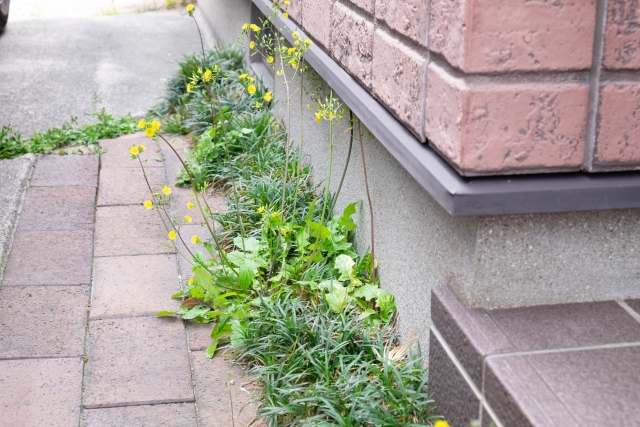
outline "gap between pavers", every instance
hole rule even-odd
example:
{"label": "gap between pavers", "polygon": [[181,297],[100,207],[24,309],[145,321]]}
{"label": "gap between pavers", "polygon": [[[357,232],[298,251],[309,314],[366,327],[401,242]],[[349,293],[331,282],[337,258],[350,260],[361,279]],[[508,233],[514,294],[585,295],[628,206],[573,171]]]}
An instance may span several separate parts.
{"label": "gap between pavers", "polygon": [[170,404],[144,405],[123,407],[92,409],[87,409],[83,410],[82,425],[86,427],[142,427],[146,426],[153,427],[193,427],[197,426],[195,403],[174,403]]}
{"label": "gap between pavers", "polygon": [[0,360],[0,425],[10,427],[77,426],[79,422],[83,362],[80,358],[61,359]]}

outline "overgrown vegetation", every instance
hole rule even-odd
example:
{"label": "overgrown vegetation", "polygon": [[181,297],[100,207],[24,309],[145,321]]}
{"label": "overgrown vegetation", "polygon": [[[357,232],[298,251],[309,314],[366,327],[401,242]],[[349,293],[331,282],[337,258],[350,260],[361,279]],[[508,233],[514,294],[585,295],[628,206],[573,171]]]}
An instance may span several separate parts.
{"label": "overgrown vegetation", "polygon": [[[181,235],[181,226],[192,221],[190,216],[172,220],[168,210],[172,190],[166,186],[161,189],[150,188],[151,199],[145,202],[145,208],[158,210],[172,242],[189,239],[203,248],[203,252],[192,253],[182,244],[174,247],[192,263],[192,275],[183,291],[172,297],[183,300],[177,312],[161,311],[158,316],[175,316],[200,323],[212,323],[212,343],[206,352],[211,358],[220,344],[230,343],[238,359],[249,363],[264,387],[258,415],[274,426],[314,425],[371,426],[431,425],[432,409],[418,345],[398,345],[393,328],[396,310],[393,295],[381,288],[375,274],[375,258],[369,250],[359,254],[351,244],[357,226],[352,219],[362,202],[350,203],[343,212],[333,212],[340,191],[330,195],[331,167],[323,190],[312,185],[310,170],[293,147],[285,127],[274,118],[269,108],[274,96],[244,70],[241,49],[214,49],[203,53],[185,58],[177,75],[170,81],[166,99],[152,111],[150,120],[139,123],[148,135],[171,145],[159,128],[161,119],[164,133],[191,134],[198,142],[183,162],[182,185],[192,185],[194,198],[187,207],[201,209],[210,237]],[[252,49],[264,55],[268,64],[278,59],[288,99],[293,79],[305,73],[302,58],[311,41],[298,39],[294,47],[285,47],[283,39],[266,30],[268,23],[245,25],[245,34],[253,33]],[[333,145],[333,128],[343,117],[343,107],[330,93],[317,99],[316,120],[328,122]],[[212,213],[200,193],[212,186],[227,191],[228,212]],[[131,147],[130,154],[145,169],[139,155],[145,148],[140,145]],[[352,145],[355,137],[355,120],[351,122]],[[292,126],[287,113],[286,127]]]}
{"label": "overgrown vegetation", "polygon": [[37,132],[29,139],[23,139],[20,134],[10,126],[0,127],[0,159],[6,159],[29,153],[49,154],[59,148],[69,146],[88,146],[94,153],[98,151],[98,141],[102,139],[108,139],[137,132],[136,121],[129,115],[118,118],[108,115],[103,107],[101,110],[90,115],[94,118],[95,123],[79,126],[75,117],[71,118],[69,122],[64,123],[61,127]]}

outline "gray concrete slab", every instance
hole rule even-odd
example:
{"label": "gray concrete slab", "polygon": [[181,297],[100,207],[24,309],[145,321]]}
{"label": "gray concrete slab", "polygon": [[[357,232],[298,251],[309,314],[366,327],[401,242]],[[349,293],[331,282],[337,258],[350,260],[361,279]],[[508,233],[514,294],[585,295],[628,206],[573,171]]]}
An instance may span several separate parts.
{"label": "gray concrete slab", "polygon": [[119,116],[129,113],[142,113],[155,104],[158,98],[164,93],[166,81],[177,69],[177,62],[184,54],[196,52],[201,47],[194,21],[180,8],[179,10],[150,12],[125,15],[59,19],[34,19],[11,22],[0,38],[0,91],[2,95],[2,108],[0,112],[0,126],[11,124],[26,137],[37,130],[46,129],[60,125],[72,116],[78,116],[81,122],[89,120],[83,114],[94,112],[93,97],[97,96],[109,113]]}
{"label": "gray concrete slab", "polygon": [[34,155],[30,154],[13,159],[0,160],[0,280],[2,279],[6,258],[9,251],[19,212],[28,184],[32,172],[35,159]]}

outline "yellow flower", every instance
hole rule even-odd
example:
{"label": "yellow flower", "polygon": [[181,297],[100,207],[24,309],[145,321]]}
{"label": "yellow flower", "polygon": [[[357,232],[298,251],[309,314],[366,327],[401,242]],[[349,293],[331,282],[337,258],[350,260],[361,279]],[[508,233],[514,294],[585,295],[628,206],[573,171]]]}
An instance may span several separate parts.
{"label": "yellow flower", "polygon": [[320,122],[322,118],[322,117],[321,113],[317,113],[316,112],[315,117],[316,122]]}
{"label": "yellow flower", "polygon": [[283,12],[283,16],[286,20],[289,16],[288,13],[285,12],[284,14]]}
{"label": "yellow flower", "polygon": [[256,80],[254,78],[249,76],[248,78],[247,76],[247,80],[251,83]]}
{"label": "yellow flower", "polygon": [[173,230],[171,230],[168,234],[168,238],[171,240],[175,240],[177,236],[177,233]]}
{"label": "yellow flower", "polygon": [[271,215],[271,217],[275,219],[276,218],[278,217],[278,212],[273,212]]}
{"label": "yellow flower", "polygon": [[290,1],[286,1],[284,2],[285,6],[289,7],[287,6],[289,6],[291,2]]}
{"label": "yellow flower", "polygon": [[199,237],[197,235],[193,235],[191,239],[191,243],[194,244],[195,244],[199,241]]}
{"label": "yellow flower", "polygon": [[148,137],[153,137],[160,127],[160,123],[156,120],[155,120],[150,123],[146,123],[145,131],[145,135]]}
{"label": "yellow flower", "polygon": [[141,153],[146,150],[146,147],[144,145],[140,144],[139,146],[138,144],[138,148],[140,152]]}
{"label": "yellow flower", "polygon": [[262,106],[262,104],[260,102],[256,101],[255,104],[255,108],[261,108]]}
{"label": "yellow flower", "polygon": [[274,58],[273,56],[269,56],[267,59],[268,64],[269,63],[273,63],[274,62]]}
{"label": "yellow flower", "polygon": [[165,195],[170,195],[172,191],[170,187],[166,185],[165,184],[162,188],[162,193]]}
{"label": "yellow flower", "polygon": [[193,86],[192,85],[191,83],[188,83],[186,87],[187,92],[190,92],[191,91]]}
{"label": "yellow flower", "polygon": [[192,218],[188,215],[184,215],[186,216],[184,218],[186,223],[190,223],[192,222]]}
{"label": "yellow flower", "polygon": [[272,92],[269,91],[265,93],[263,97],[265,101],[266,101],[268,102],[272,100]]}
{"label": "yellow flower", "polygon": [[194,8],[194,5],[192,4],[188,4],[190,5],[187,5],[186,9],[188,13],[189,13],[193,12]]}
{"label": "yellow flower", "polygon": [[449,427],[449,425],[447,421],[445,420],[437,420],[433,425],[433,427]]}
{"label": "yellow flower", "polygon": [[153,202],[150,200],[145,200],[143,204],[145,208],[149,210],[152,209],[153,205]]}
{"label": "yellow flower", "polygon": [[306,46],[309,47],[312,43],[310,39],[306,39],[305,42]]}
{"label": "yellow flower", "polygon": [[292,35],[294,39],[298,39],[299,37],[299,33],[298,31],[294,31],[292,34]]}
{"label": "yellow flower", "polygon": [[297,63],[296,61],[292,59],[292,60],[289,61],[289,63],[292,67],[296,68],[297,67]]}
{"label": "yellow flower", "polygon": [[249,45],[250,49],[254,49],[255,47],[255,42],[253,41],[251,41]]}
{"label": "yellow flower", "polygon": [[280,230],[283,236],[286,237],[288,232],[289,231],[285,228],[280,228]]}
{"label": "yellow flower", "polygon": [[130,148],[129,151],[132,156],[137,156],[139,154],[139,150],[137,146],[134,146]]}
{"label": "yellow flower", "polygon": [[249,26],[249,25],[250,24],[246,23],[242,25],[242,29],[246,29],[245,30],[250,27]]}
{"label": "yellow flower", "polygon": [[278,70],[277,73],[278,76],[283,75],[283,71],[282,70]]}
{"label": "yellow flower", "polygon": [[333,120],[334,116],[333,112],[329,112],[329,120]]}
{"label": "yellow flower", "polygon": [[193,285],[195,282],[193,278],[191,278],[188,280],[188,284],[190,285]]}
{"label": "yellow flower", "polygon": [[248,75],[249,74],[244,73],[246,74],[242,74],[238,77],[242,80],[246,79]]}
{"label": "yellow flower", "polygon": [[258,213],[263,213],[265,209],[264,206],[260,206],[257,210]]}
{"label": "yellow flower", "polygon": [[287,50],[287,54],[290,55],[296,51],[296,48],[295,47],[291,47]]}
{"label": "yellow flower", "polygon": [[251,94],[255,93],[256,91],[256,87],[253,85],[249,85],[247,88],[248,93]]}
{"label": "yellow flower", "polygon": [[252,24],[248,27],[252,28],[250,29],[257,33],[258,32],[262,29],[261,28],[255,24]]}
{"label": "yellow flower", "polygon": [[145,129],[146,127],[146,122],[144,120],[140,120],[138,124],[138,128],[141,129]]}
{"label": "yellow flower", "polygon": [[189,209],[194,209],[195,205],[194,203],[191,202],[187,203],[188,210]]}
{"label": "yellow flower", "polygon": [[311,109],[311,104],[307,104],[307,108],[310,109]]}
{"label": "yellow flower", "polygon": [[211,81],[212,75],[212,71],[208,69],[203,73],[203,75],[202,77],[205,82],[207,82]]}

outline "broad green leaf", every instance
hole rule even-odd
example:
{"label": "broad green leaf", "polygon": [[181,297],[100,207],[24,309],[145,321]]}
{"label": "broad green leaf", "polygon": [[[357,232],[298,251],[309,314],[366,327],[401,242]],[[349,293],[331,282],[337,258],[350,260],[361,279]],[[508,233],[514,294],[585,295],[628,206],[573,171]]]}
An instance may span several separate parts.
{"label": "broad green leaf", "polygon": [[176,312],[172,311],[159,311],[156,315],[157,317],[161,317],[172,316],[176,314]]}
{"label": "broad green leaf", "polygon": [[174,294],[170,297],[173,299],[179,299],[183,297],[184,295],[184,293],[183,292],[179,292]]}
{"label": "broad green leaf", "polygon": [[314,237],[319,238],[323,240],[329,238],[327,237],[331,236],[331,232],[328,228],[321,224],[316,222],[309,222],[308,225],[311,231],[311,236]]}
{"label": "broad green leaf", "polygon": [[241,267],[238,275],[238,279],[241,286],[243,290],[247,290],[250,286],[252,283],[254,278],[254,274],[253,269],[246,267],[248,266],[245,266]]}
{"label": "broad green leaf", "polygon": [[381,290],[378,286],[370,284],[363,285],[365,286],[360,287],[354,291],[353,296],[357,298],[363,298],[368,301],[379,296]]}
{"label": "broad green leaf", "polygon": [[376,315],[377,313],[377,311],[372,309],[366,309],[368,310],[364,310],[358,317],[359,320],[362,320],[369,317],[369,316]]}
{"label": "broad green leaf", "polygon": [[184,320],[189,320],[194,319],[198,317],[206,316],[210,309],[209,307],[202,306],[197,306],[193,307],[195,308],[189,309],[185,314],[181,315]]}
{"label": "broad green leaf", "polygon": [[203,289],[199,287],[192,287],[189,291],[190,296],[193,298],[202,299],[205,297],[205,293]]}
{"label": "broad green leaf", "polygon": [[305,249],[310,243],[309,240],[309,233],[306,228],[301,229],[303,230],[298,231],[295,238],[298,249],[299,252],[302,253],[306,252]]}
{"label": "broad green leaf", "polygon": [[342,254],[337,257],[335,261],[335,269],[337,269],[340,274],[339,281],[344,281],[348,280],[352,277],[353,271],[354,265],[355,267],[355,262],[352,258],[347,255]]}
{"label": "broad green leaf", "polygon": [[250,134],[254,132],[254,130],[253,129],[243,128],[242,127],[241,132],[244,134]]}
{"label": "broad green leaf", "polygon": [[386,290],[381,290],[382,291],[378,296],[377,301],[376,299],[376,304],[380,310],[381,315],[385,320],[388,319],[389,315],[396,311],[394,296]]}
{"label": "broad green leaf", "polygon": [[334,284],[332,292],[325,294],[325,299],[328,304],[332,310],[336,313],[341,313],[345,308],[349,300],[349,297],[346,290],[342,285],[338,284]]}
{"label": "broad green leaf", "polygon": [[259,241],[255,238],[251,237],[245,237],[243,246],[243,240],[241,236],[237,236],[239,237],[234,238],[234,242],[235,246],[247,252],[251,252],[256,253],[259,251],[260,247]]}
{"label": "broad green leaf", "polygon": [[353,222],[351,218],[356,212],[356,207],[359,202],[353,202],[346,207],[344,211],[342,216],[338,219],[338,225],[346,231],[350,231],[357,228],[357,225]]}
{"label": "broad green leaf", "polygon": [[210,273],[202,266],[197,266],[199,267],[194,267],[194,279],[195,283],[204,289],[209,289],[212,283],[212,277]]}
{"label": "broad green leaf", "polygon": [[219,341],[217,340],[208,346],[205,353],[208,358],[213,358],[213,357],[215,354]]}

